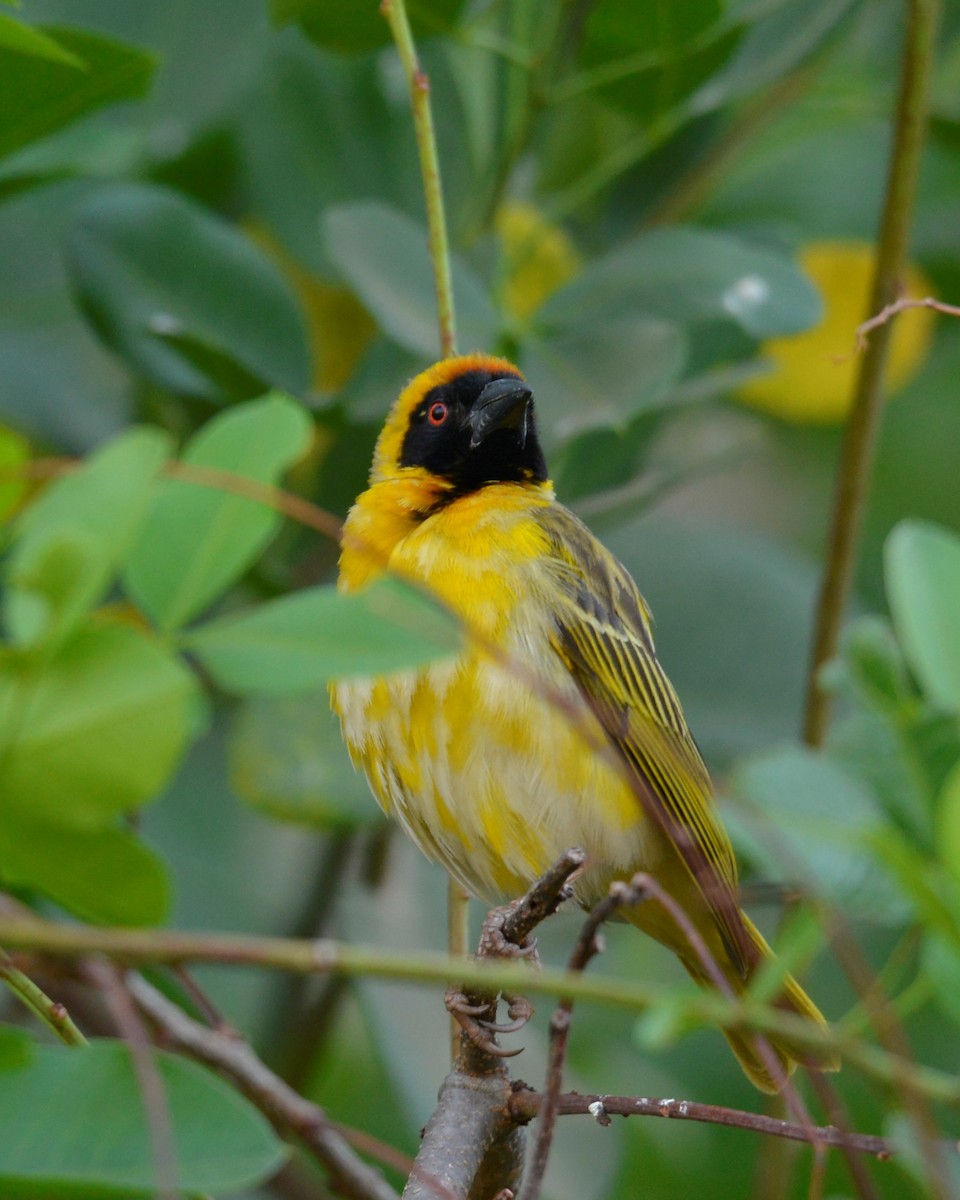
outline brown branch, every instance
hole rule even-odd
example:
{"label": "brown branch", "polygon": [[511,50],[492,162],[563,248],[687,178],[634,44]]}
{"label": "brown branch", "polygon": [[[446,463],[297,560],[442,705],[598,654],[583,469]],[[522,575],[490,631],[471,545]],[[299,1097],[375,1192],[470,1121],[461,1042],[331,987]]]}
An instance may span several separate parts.
{"label": "brown branch", "polygon": [[[573,999],[562,997],[551,1019],[549,1053],[545,1087],[539,1113],[538,1132],[521,1200],[537,1200],[545,1174],[555,1126],[571,1022]],[[594,907],[582,927],[569,960],[568,969],[572,972],[582,973],[593,957],[602,950],[599,928],[620,908],[641,903],[647,896],[646,877],[637,875],[629,884],[619,881],[612,883],[608,895]]]}
{"label": "brown branch", "polygon": [[[497,1051],[494,1032],[470,1033],[475,1022],[465,1022],[456,1062],[441,1087],[439,1102],[427,1125],[414,1168],[403,1194],[405,1200],[480,1200],[504,1191],[513,1194],[522,1171],[524,1133],[508,1113],[511,1083],[504,1059]],[[586,862],[584,852],[573,848],[560,858],[520,899],[507,907],[493,910],[485,922],[477,955],[478,959],[512,955],[520,948],[529,953],[528,939],[539,923],[554,913],[569,893],[568,879]],[[495,1019],[498,995],[477,985],[461,996],[467,1007]]]}
{"label": "brown branch", "polygon": [[225,1075],[277,1126],[293,1133],[330,1174],[332,1186],[343,1196],[356,1200],[397,1200],[397,1194],[377,1170],[367,1165],[356,1155],[343,1134],[329,1119],[323,1109],[301,1096],[268,1068],[242,1039],[206,1027],[194,1020],[138,975],[128,975],[127,987],[138,1008],[160,1032],[168,1045]]}
{"label": "brown branch", "polygon": [[[691,1121],[724,1126],[809,1144],[814,1140],[824,1146],[845,1147],[886,1162],[896,1151],[887,1139],[879,1136],[851,1132],[833,1125],[815,1127],[815,1140],[804,1126],[761,1114],[686,1100],[592,1094],[570,1092],[558,1096],[557,1116],[590,1115],[601,1125],[608,1125],[612,1117],[647,1116]],[[509,1101],[509,1110],[517,1122],[528,1122],[539,1117],[545,1096],[518,1083]]]}

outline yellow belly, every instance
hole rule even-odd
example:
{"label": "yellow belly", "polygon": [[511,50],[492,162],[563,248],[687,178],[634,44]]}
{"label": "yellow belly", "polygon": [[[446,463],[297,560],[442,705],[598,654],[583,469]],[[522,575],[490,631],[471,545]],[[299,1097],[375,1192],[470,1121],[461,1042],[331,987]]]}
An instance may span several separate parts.
{"label": "yellow belly", "polygon": [[617,773],[571,728],[569,717],[538,697],[508,669],[473,651],[456,661],[374,680],[337,684],[333,697],[354,762],[363,768],[382,807],[402,825],[427,856],[443,864],[470,892],[487,899],[516,895],[570,846],[584,847],[589,857],[584,900],[600,896],[608,878],[653,866],[643,838],[644,825],[639,804]]}

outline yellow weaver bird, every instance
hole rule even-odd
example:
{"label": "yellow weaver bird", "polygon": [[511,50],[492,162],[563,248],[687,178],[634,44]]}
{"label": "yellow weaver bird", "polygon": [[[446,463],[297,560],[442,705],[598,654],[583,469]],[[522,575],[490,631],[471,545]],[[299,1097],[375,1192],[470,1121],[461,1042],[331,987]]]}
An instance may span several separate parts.
{"label": "yellow weaver bird", "polygon": [[[582,847],[589,857],[575,884],[577,900],[589,907],[606,894],[611,881],[649,872],[687,916],[733,991],[739,994],[772,951],[737,903],[737,869],[731,846],[716,813],[710,779],[672,688],[655,655],[647,606],[627,571],[555,497],[535,428],[532,394],[519,370],[505,360],[480,354],[443,360],[409,382],[393,406],[376,446],[369,487],[356,501],[344,526],[340,588],[358,590],[389,569],[424,584],[478,633],[455,659],[375,678],[337,682],[330,691],[353,761],[364,770],[379,802],[429,858],[436,860],[471,893],[488,901],[519,895],[570,846]],[[748,1077],[762,1090],[775,1091],[798,1061],[826,1070],[839,1066],[831,1056],[812,1054],[780,1036],[770,1038],[777,1071],[747,1036],[725,1034]],[[673,951],[699,985],[715,986],[684,930],[664,905],[651,898],[623,915]],[[775,1004],[822,1026],[824,1018],[795,980],[787,976]]]}

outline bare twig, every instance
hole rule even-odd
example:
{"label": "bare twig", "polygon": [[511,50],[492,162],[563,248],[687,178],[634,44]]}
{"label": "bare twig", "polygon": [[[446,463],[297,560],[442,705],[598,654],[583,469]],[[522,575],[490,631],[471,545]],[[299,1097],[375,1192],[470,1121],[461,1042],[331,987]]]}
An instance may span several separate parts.
{"label": "bare twig", "polygon": [[[830,697],[820,681],[820,669],[836,654],[844,611],[852,584],[860,526],[873,459],[883,394],[884,371],[891,332],[890,324],[880,323],[861,361],[851,414],[847,423],[838,472],[826,567],[818,600],[813,651],[808,676],[803,740],[813,747],[824,742],[830,714]],[[938,0],[910,0],[893,141],[877,255],[877,265],[867,314],[875,314],[895,302],[905,261],[926,122],[928,84],[933,65],[940,6]]]}
{"label": "bare twig", "polygon": [[[685,1100],[647,1097],[615,1096],[570,1092],[558,1096],[557,1115],[591,1115],[599,1124],[609,1124],[611,1117],[645,1116],[693,1121],[735,1128],[803,1143],[811,1143],[810,1131],[804,1126],[761,1114]],[[833,1125],[815,1127],[815,1141],[825,1146],[846,1147],[884,1162],[895,1153],[894,1147],[884,1137],[851,1132]],[[529,1121],[539,1116],[544,1100],[544,1095],[517,1084],[509,1102],[509,1109],[517,1121]]]}
{"label": "bare twig", "polygon": [[194,1020],[139,976],[131,975],[127,981],[129,991],[139,1009],[161,1033],[166,1043],[181,1052],[223,1073],[266,1115],[278,1126],[295,1134],[330,1174],[332,1183],[342,1195],[360,1200],[397,1200],[396,1193],[376,1170],[363,1162],[354,1152],[343,1135],[329,1119],[323,1109],[302,1097],[268,1068],[242,1039],[206,1027]]}
{"label": "bare twig", "polygon": [[431,112],[429,79],[420,66],[407,15],[404,0],[381,0],[381,10],[389,23],[410,91],[414,125],[419,155],[428,226],[429,247],[436,292],[441,355],[448,358],[456,353],[456,333],[453,290],[440,170]]}
{"label": "bare twig", "polygon": [[930,296],[921,298],[902,297],[888,304],[880,311],[857,327],[855,339],[855,352],[861,352],[867,349],[870,333],[887,324],[895,317],[908,310],[921,308],[935,311],[941,314],[960,318],[960,307],[943,302]]}

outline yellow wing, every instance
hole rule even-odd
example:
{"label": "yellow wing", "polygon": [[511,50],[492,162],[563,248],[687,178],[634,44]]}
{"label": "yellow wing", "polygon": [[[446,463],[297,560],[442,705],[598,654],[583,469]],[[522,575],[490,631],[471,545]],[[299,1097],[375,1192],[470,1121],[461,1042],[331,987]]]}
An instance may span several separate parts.
{"label": "yellow wing", "polygon": [[539,517],[552,541],[559,587],[554,646],[627,768],[648,814],[677,848],[713,916],[730,956],[742,976],[756,954],[736,900],[737,866],[729,840],[713,811],[712,782],[687,726],[676,694],[655,656],[646,604],[629,574],[574,515],[559,505],[551,505]]}

